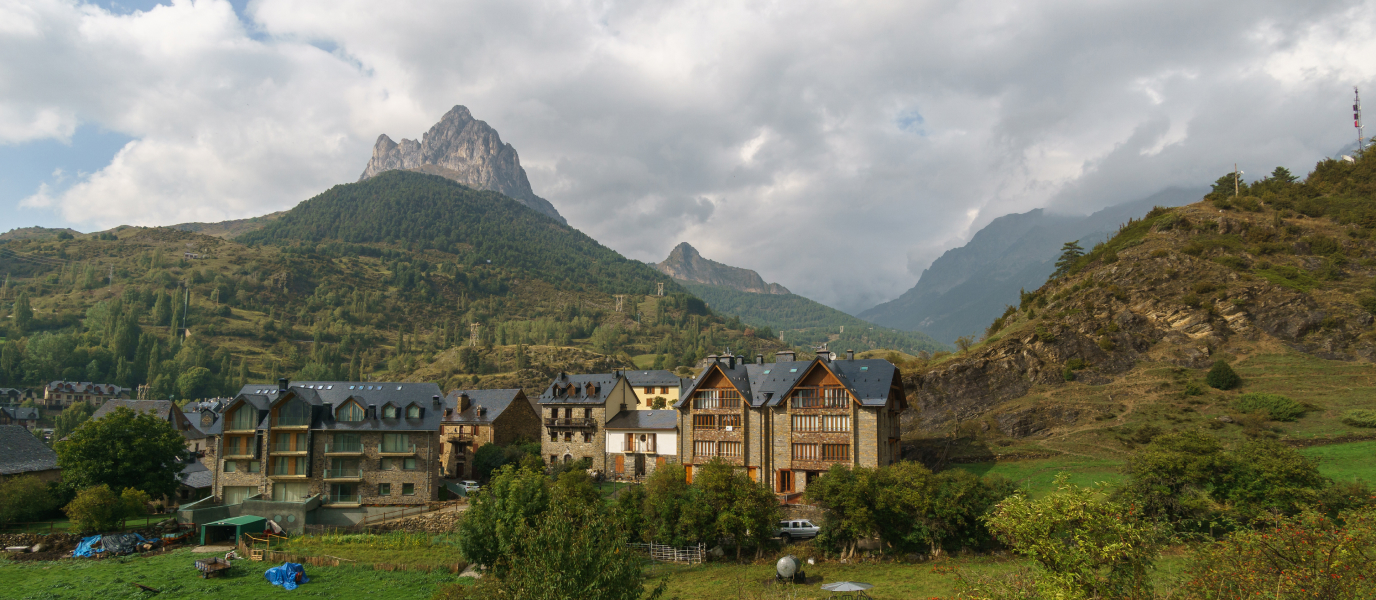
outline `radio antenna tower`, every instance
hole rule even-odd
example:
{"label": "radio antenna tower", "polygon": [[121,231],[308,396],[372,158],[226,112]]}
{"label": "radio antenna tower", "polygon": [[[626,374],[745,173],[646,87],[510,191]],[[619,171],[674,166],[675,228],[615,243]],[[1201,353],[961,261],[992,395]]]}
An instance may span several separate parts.
{"label": "radio antenna tower", "polygon": [[1363,128],[1361,120],[1361,110],[1359,90],[1357,86],[1354,86],[1354,100],[1353,111],[1354,127],[1356,128],[1358,136],[1358,151],[1364,150],[1364,141]]}

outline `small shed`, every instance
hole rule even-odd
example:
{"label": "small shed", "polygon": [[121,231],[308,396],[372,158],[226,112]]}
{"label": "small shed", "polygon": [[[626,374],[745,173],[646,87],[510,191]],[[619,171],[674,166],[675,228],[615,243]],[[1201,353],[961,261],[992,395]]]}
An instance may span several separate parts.
{"label": "small shed", "polygon": [[262,533],[266,528],[267,519],[263,517],[246,515],[219,520],[202,526],[200,542],[202,546],[218,541],[231,540],[237,542],[242,534],[249,533]]}

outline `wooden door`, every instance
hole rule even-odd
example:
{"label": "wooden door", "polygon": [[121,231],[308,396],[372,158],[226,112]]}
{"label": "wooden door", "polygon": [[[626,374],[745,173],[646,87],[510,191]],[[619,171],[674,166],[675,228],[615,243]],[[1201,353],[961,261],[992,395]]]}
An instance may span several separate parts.
{"label": "wooden door", "polygon": [[624,454],[617,454],[615,458],[615,472],[619,474],[624,473]]}
{"label": "wooden door", "polygon": [[686,479],[687,483],[691,484],[693,480],[693,465],[685,465]]}

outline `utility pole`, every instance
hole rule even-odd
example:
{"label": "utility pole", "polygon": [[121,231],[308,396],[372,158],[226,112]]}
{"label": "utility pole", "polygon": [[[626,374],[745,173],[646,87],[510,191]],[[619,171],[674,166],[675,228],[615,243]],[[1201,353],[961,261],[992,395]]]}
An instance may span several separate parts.
{"label": "utility pole", "polygon": [[1235,169],[1234,173],[1235,179],[1235,197],[1239,196],[1239,174],[1238,170],[1237,163],[1235,163]]}
{"label": "utility pole", "polygon": [[622,312],[623,302],[625,295],[615,295],[615,312]]}
{"label": "utility pole", "polygon": [[660,281],[657,285],[657,296],[664,297],[664,283]]}
{"label": "utility pole", "polygon": [[1364,150],[1364,142],[1363,127],[1361,121],[1360,98],[1358,86],[1354,86],[1354,99],[1353,112],[1354,126],[1357,131],[1358,151]]}
{"label": "utility pole", "polygon": [[475,347],[478,345],[479,337],[480,323],[470,323],[470,346]]}
{"label": "utility pole", "polygon": [[113,264],[109,267],[109,271],[107,287],[113,285],[113,272],[114,268]]}

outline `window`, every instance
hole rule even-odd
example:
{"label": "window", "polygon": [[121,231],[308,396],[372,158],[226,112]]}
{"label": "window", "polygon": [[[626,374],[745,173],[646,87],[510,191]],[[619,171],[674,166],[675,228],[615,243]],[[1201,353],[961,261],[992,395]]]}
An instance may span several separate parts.
{"label": "window", "polygon": [[818,460],[818,444],[796,443],[792,445],[792,458],[795,460]]}
{"label": "window", "polygon": [[572,432],[564,432],[564,442],[569,443],[573,442]]}
{"label": "window", "polygon": [[648,395],[649,394],[653,394],[654,392],[654,387],[645,387],[644,389],[644,393]]}
{"label": "window", "polygon": [[349,401],[339,408],[336,414],[336,420],[344,422],[356,422],[364,420],[364,411],[357,402]]}
{"label": "window", "polygon": [[293,502],[301,502],[310,497],[310,483],[277,483],[273,485],[272,500],[276,501]]}
{"label": "window", "polygon": [[237,463],[234,461],[225,461],[223,467],[223,472],[228,473],[232,473],[236,472],[237,468]]}
{"label": "window", "polygon": [[283,404],[278,406],[275,411],[276,415],[273,425],[279,427],[296,427],[309,425],[310,421],[310,407],[304,402],[297,399],[293,399]]}
{"label": "window", "polygon": [[222,490],[224,504],[240,504],[247,498],[257,493],[257,488],[253,486],[225,486]]}
{"label": "window", "polygon": [[791,417],[793,431],[798,432],[812,432],[819,431],[820,427],[820,417],[816,415],[802,415],[796,414]]}
{"label": "window", "polygon": [[550,455],[550,464],[552,465],[558,463],[558,455],[554,454]]}
{"label": "window", "polygon": [[740,457],[742,452],[742,442],[734,441],[722,441],[717,443],[718,450],[717,455],[723,457]]}
{"label": "window", "polygon": [[353,433],[334,433],[332,441],[329,450],[335,452],[362,452],[361,438],[359,434]]}
{"label": "window", "polygon": [[712,441],[707,441],[695,440],[693,446],[694,456],[709,457],[716,455],[716,443]]}
{"label": "window", "polygon": [[251,430],[256,428],[257,422],[257,410],[250,406],[246,405],[235,410],[231,417],[229,430]]}
{"label": "window", "polygon": [[379,470],[389,470],[393,468],[393,459],[389,458],[382,458],[379,462]]}
{"label": "window", "polygon": [[399,453],[410,452],[414,450],[409,440],[409,434],[389,434],[383,434],[383,442],[380,451],[387,453]]}
{"label": "window", "polygon": [[415,483],[402,483],[402,496],[415,496]]}
{"label": "window", "polygon": [[259,473],[261,470],[261,465],[260,461],[248,461],[248,473]]}
{"label": "window", "polygon": [[582,432],[582,439],[583,443],[590,443],[592,440],[592,434],[589,432]]}
{"label": "window", "polygon": [[669,393],[669,389],[666,385],[666,387],[660,387],[660,394],[667,394]]}
{"label": "window", "polygon": [[831,461],[840,461],[849,460],[849,444],[821,444],[821,456],[822,460]]}
{"label": "window", "polygon": [[696,392],[694,396],[694,408],[703,409],[712,409],[725,408],[729,409],[740,408],[740,396],[739,392],[733,389],[710,389]]}
{"label": "window", "polygon": [[379,483],[377,487],[377,495],[382,496],[391,496],[391,483]]}
{"label": "window", "polygon": [[550,431],[549,436],[550,434],[550,441],[555,442],[559,441],[558,440],[558,432],[554,431]]}
{"label": "window", "polygon": [[407,419],[416,419],[421,417],[421,408],[415,405],[407,406],[406,415]]}
{"label": "window", "polygon": [[716,423],[716,415],[693,415],[693,425],[694,429],[713,430],[717,428]]}
{"label": "window", "polygon": [[586,408],[584,409],[583,410],[583,418],[588,419],[592,418],[592,409],[590,408]]}
{"label": "window", "polygon": [[284,476],[305,476],[307,461],[305,457],[279,457],[273,459],[272,464],[273,468],[272,475]]}
{"label": "window", "polygon": [[739,430],[741,427],[742,416],[738,414],[732,415],[720,415],[718,418],[718,427],[724,430]]}
{"label": "window", "polygon": [[850,432],[850,415],[806,415],[796,414],[791,416],[793,432]]}
{"label": "window", "polygon": [[241,455],[242,451],[240,448],[241,442],[245,439],[240,437],[226,436],[224,439],[224,454],[230,456],[237,455]]}
{"label": "window", "polygon": [[402,462],[402,468],[405,470],[416,470],[417,466],[416,458],[405,458]]}
{"label": "window", "polygon": [[779,492],[794,492],[794,479],[792,471],[779,471]]}
{"label": "window", "polygon": [[388,405],[383,408],[383,418],[388,419],[393,419],[397,418],[397,407],[390,405]]}

